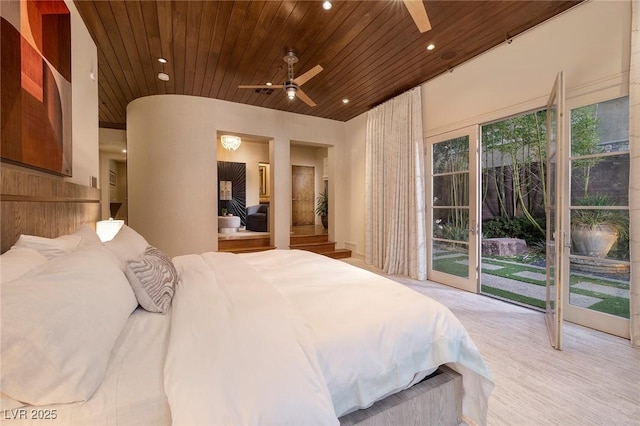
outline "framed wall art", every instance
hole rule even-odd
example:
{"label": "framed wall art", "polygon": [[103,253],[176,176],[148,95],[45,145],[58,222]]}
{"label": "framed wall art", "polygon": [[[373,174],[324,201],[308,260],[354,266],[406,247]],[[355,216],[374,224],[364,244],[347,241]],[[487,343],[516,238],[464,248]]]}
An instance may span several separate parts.
{"label": "framed wall art", "polygon": [[32,0],[2,1],[0,21],[0,86],[2,105],[0,110],[1,146],[1,157],[4,161],[63,176],[72,176],[71,91],[71,25],[70,12],[63,0],[36,1]]}

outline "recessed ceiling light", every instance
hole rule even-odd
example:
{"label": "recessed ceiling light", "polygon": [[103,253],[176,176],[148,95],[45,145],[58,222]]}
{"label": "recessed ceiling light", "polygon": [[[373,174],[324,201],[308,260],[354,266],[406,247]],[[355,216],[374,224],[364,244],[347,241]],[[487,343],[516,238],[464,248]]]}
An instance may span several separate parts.
{"label": "recessed ceiling light", "polygon": [[332,5],[330,1],[324,1],[322,7],[326,10],[330,10],[332,7]]}
{"label": "recessed ceiling light", "polygon": [[345,104],[349,103],[349,99],[345,98],[343,100],[342,98],[342,103]]}
{"label": "recessed ceiling light", "polygon": [[169,75],[163,72],[161,72],[157,74],[158,79],[159,79],[163,81],[169,81],[170,78]]}
{"label": "recessed ceiling light", "polygon": [[272,83],[271,82],[267,82],[266,85],[268,86],[272,86]]}
{"label": "recessed ceiling light", "polygon": [[157,61],[163,64],[167,63],[167,60],[164,58],[162,57],[160,57],[156,60],[159,60]]}
{"label": "recessed ceiling light", "polygon": [[127,151],[128,150],[124,149],[123,148],[122,153],[126,153]]}
{"label": "recessed ceiling light", "polygon": [[429,50],[430,51],[435,49],[435,44],[432,43],[427,46],[427,50]]}

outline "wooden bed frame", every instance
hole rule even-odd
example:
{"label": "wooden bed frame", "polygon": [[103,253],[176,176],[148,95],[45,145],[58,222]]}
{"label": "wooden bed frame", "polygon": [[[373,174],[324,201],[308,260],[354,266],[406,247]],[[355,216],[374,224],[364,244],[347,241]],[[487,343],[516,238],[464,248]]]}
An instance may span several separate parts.
{"label": "wooden bed frame", "polygon": [[21,234],[35,235],[51,238],[70,233],[77,229],[81,224],[86,223],[95,228],[95,224],[100,218],[100,189],[70,183],[57,178],[40,175],[14,166],[2,163],[0,170],[1,240],[0,239],[2,254],[11,247]]}
{"label": "wooden bed frame", "polygon": [[[1,191],[0,195],[1,215],[1,251],[4,252],[12,246],[21,234],[35,235],[52,238],[72,232],[85,222],[93,227],[100,217],[100,193],[98,189],[66,182],[59,178],[45,176],[3,164],[1,168]],[[345,415],[339,419],[342,426],[359,425],[363,426],[414,425],[458,425],[462,423],[462,376],[446,366],[441,366],[435,373],[410,388],[387,397],[368,408]]]}

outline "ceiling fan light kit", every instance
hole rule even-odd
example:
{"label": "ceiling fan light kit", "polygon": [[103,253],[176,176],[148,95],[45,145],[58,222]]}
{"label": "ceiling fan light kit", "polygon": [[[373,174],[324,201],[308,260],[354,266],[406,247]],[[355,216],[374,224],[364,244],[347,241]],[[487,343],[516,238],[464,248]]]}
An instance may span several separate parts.
{"label": "ceiling fan light kit", "polygon": [[281,85],[274,85],[270,82],[265,85],[239,85],[238,88],[243,89],[279,88],[283,88],[289,100],[293,100],[297,97],[311,107],[315,107],[316,103],[303,92],[299,87],[324,70],[320,65],[317,65],[303,74],[297,77],[295,77],[293,65],[299,61],[294,51],[288,51],[283,59],[287,64],[287,80]]}
{"label": "ceiling fan light kit", "polygon": [[290,85],[285,89],[289,99],[292,100],[296,97],[296,87],[292,85]]}

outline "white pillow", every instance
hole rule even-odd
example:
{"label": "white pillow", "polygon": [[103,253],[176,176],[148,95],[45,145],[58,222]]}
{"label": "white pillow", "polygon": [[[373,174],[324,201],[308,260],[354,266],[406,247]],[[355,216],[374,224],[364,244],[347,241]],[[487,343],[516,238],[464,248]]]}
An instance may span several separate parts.
{"label": "white pillow", "polygon": [[10,250],[9,250],[0,256],[0,279],[1,283],[9,282],[20,277],[29,271],[47,262],[48,260],[45,256],[41,254],[35,249],[23,247],[14,247]]}
{"label": "white pillow", "polygon": [[125,274],[129,282],[140,305],[147,311],[165,314],[167,313],[171,304],[174,294],[175,288],[178,283],[178,274],[174,265],[170,259],[162,252],[153,246],[148,246],[142,255],[135,259],[127,261]]}
{"label": "white pillow", "polygon": [[94,392],[103,379],[111,351],[130,314],[137,307],[137,301],[125,276],[119,267],[118,261],[106,248],[97,246],[75,251],[65,256],[50,261],[31,274],[2,285],[1,312],[2,329],[0,352],[2,367],[0,374],[0,388],[6,396],[27,404],[40,405],[86,401]]}
{"label": "white pillow", "polygon": [[121,262],[121,268],[124,272],[126,268],[126,262],[138,258],[145,250],[149,244],[147,242],[143,237],[131,228],[126,225],[124,225],[112,240],[104,242],[103,245],[109,249]]}
{"label": "white pillow", "polygon": [[22,234],[13,247],[23,247],[35,249],[42,254],[48,259],[52,259],[69,253],[77,248],[81,240],[81,236],[77,235],[64,235],[57,238],[48,238]]}
{"label": "white pillow", "polygon": [[71,234],[72,235],[82,237],[78,247],[100,246],[102,245],[102,243],[96,232],[92,227],[87,224],[82,224],[78,229]]}

